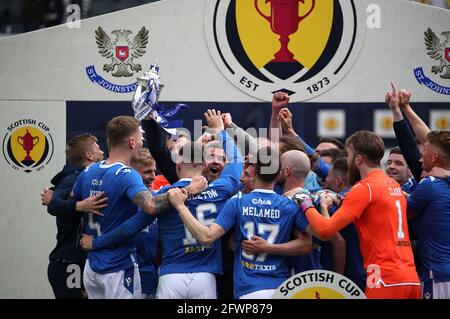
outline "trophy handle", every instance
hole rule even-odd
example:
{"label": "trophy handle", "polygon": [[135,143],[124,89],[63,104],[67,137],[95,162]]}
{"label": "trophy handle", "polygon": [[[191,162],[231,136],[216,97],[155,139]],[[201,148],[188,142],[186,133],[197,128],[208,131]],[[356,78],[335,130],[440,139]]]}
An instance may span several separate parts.
{"label": "trophy handle", "polygon": [[298,23],[299,23],[304,19],[310,15],[310,14],[313,10],[315,6],[315,2],[316,4],[315,0],[312,0],[312,6],[310,10],[303,16],[298,17]]}
{"label": "trophy handle", "polygon": [[17,141],[19,144],[19,145],[23,146],[23,138],[24,137],[21,136],[17,137]]}
{"label": "trophy handle", "polygon": [[272,23],[272,18],[270,16],[266,16],[259,8],[258,4],[258,0],[255,0],[254,3],[256,9],[259,14],[268,21],[270,22],[268,23]]}
{"label": "trophy handle", "polygon": [[[39,137],[37,136],[36,135],[33,139],[33,146],[37,145],[39,142]],[[37,139],[36,143],[34,143],[35,139]]]}

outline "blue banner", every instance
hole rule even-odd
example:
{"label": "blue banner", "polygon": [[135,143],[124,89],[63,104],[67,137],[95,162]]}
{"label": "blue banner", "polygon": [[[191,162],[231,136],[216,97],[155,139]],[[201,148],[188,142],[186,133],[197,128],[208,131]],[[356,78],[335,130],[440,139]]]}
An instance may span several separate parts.
{"label": "blue banner", "polygon": [[117,93],[131,93],[135,91],[137,86],[137,82],[127,85],[119,85],[111,83],[103,78],[99,75],[97,73],[94,66],[93,65],[86,67],[86,72],[90,80],[94,83],[96,83],[105,89]]}
{"label": "blue banner", "polygon": [[441,86],[430,79],[425,75],[422,67],[417,67],[419,68],[414,69],[414,73],[417,80],[421,85],[425,85],[426,86],[432,90],[438,93],[446,95],[450,95],[450,87]]}
{"label": "blue banner", "polygon": [[157,104],[156,106],[157,113],[164,117],[170,118],[177,114],[181,109],[187,109],[190,107],[186,104],[182,104],[181,103],[177,104],[173,107],[166,107],[160,104]]}

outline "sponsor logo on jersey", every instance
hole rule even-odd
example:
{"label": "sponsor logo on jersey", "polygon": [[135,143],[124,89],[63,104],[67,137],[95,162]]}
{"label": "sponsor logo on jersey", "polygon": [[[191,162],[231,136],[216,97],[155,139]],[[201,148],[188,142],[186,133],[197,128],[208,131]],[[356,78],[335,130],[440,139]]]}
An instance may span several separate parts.
{"label": "sponsor logo on jersey", "polygon": [[2,145],[3,155],[7,163],[14,169],[18,171],[22,171],[28,173],[41,171],[50,161],[53,155],[54,144],[50,132],[50,128],[43,122],[33,119],[21,119],[12,123],[6,128],[6,132],[4,136]]}
{"label": "sponsor logo on jersey", "polygon": [[[431,78],[427,76],[423,66],[420,66],[414,69],[414,74],[417,80],[420,84],[425,86],[437,93],[446,95],[450,95],[450,71],[450,31],[441,32],[442,38],[437,36],[431,28],[428,28],[424,33],[424,37],[427,54],[431,60],[429,60],[429,65],[431,65]],[[434,81],[438,81],[443,84],[440,84]]]}
{"label": "sponsor logo on jersey", "polygon": [[357,285],[349,279],[337,273],[323,270],[314,270],[300,273],[293,276],[286,280],[283,284],[278,287],[272,298],[275,299],[366,299],[365,295]]}
{"label": "sponsor logo on jersey", "polygon": [[[106,74],[110,74],[116,78],[130,78],[134,73],[142,70],[142,65],[134,61],[140,58],[145,54],[145,50],[148,43],[149,31],[144,27],[134,36],[132,40],[128,38],[133,32],[129,30],[112,30],[112,38],[99,26],[95,33],[95,38],[99,54],[107,60],[102,69]],[[96,70],[94,65],[86,66],[86,73],[91,81],[110,91],[117,93],[127,93],[134,92],[137,86],[136,82],[128,84],[114,84],[102,77]]]}
{"label": "sponsor logo on jersey", "polygon": [[94,178],[91,183],[93,186],[97,186],[98,187],[102,186],[102,179],[98,180],[100,179]]}
{"label": "sponsor logo on jersey", "polygon": [[324,93],[338,83],[347,73],[356,60],[363,43],[365,29],[362,16],[364,9],[360,1],[350,0],[262,0],[248,1],[226,0],[213,0],[208,2],[206,13],[205,26],[206,37],[209,49],[218,68],[227,79],[245,93],[262,100],[270,101],[274,91],[284,91],[291,95],[291,101],[299,101],[309,99]]}
{"label": "sponsor logo on jersey", "polygon": [[272,205],[271,201],[269,200],[264,199],[260,198],[253,198],[252,201],[253,204],[258,205],[256,204],[265,205]]}

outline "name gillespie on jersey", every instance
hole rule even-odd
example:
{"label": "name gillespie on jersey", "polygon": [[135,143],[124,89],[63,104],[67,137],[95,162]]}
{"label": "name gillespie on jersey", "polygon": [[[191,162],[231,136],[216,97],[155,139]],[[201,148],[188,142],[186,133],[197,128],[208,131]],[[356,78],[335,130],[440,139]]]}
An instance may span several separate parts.
{"label": "name gillespie on jersey", "polygon": [[242,215],[267,218],[279,218],[280,216],[280,211],[276,209],[268,208],[258,208],[249,206],[245,206],[243,207],[242,208]]}

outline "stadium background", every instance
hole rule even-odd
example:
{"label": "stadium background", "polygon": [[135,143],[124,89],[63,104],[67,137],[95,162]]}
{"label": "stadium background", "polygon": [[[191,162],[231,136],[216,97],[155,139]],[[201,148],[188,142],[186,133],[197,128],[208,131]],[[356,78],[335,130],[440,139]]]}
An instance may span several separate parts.
{"label": "stadium background", "polygon": [[[144,56],[138,61],[145,69],[157,58],[161,66],[161,73],[165,86],[161,98],[161,104],[188,103],[191,109],[180,113],[186,127],[192,129],[194,119],[199,119],[206,108],[213,107],[232,113],[234,121],[242,127],[266,127],[270,116],[270,103],[260,101],[246,94],[230,83],[217,68],[209,53],[205,40],[204,20],[206,0],[164,0],[140,7],[83,20],[80,29],[69,29],[65,25],[14,36],[9,35],[39,28],[43,25],[24,27],[14,12],[5,15],[4,7],[17,8],[19,1],[2,1],[0,8],[3,15],[1,31],[8,36],[0,40],[0,58],[3,62],[0,90],[0,126],[3,144],[9,135],[8,127],[23,119],[33,119],[49,128],[53,149],[52,155],[41,170],[28,173],[12,168],[6,157],[0,159],[1,178],[0,207],[0,298],[48,298],[52,296],[46,273],[48,254],[54,245],[55,229],[54,218],[48,215],[40,203],[40,192],[65,163],[64,151],[66,139],[78,133],[89,131],[99,137],[102,148],[106,150],[104,131],[105,124],[113,116],[120,114],[131,114],[131,93],[121,94],[110,92],[91,82],[86,74],[86,66],[95,65],[99,74],[106,60],[98,53],[94,32],[100,25],[108,34],[115,29],[127,29],[136,32],[144,25],[150,30],[150,39]],[[374,130],[383,136],[388,147],[395,146],[395,139],[390,128],[389,112],[383,100],[391,80],[397,81],[399,86],[413,91],[413,107],[426,123],[434,129],[449,129],[450,115],[450,99],[448,95],[439,94],[419,84],[414,77],[413,70],[422,66],[427,76],[443,86],[450,87],[450,81],[431,74],[431,66],[438,63],[427,56],[423,38],[424,31],[429,27],[442,39],[441,32],[450,31],[449,11],[411,3],[406,0],[357,0],[363,8],[376,3],[381,9],[381,28],[366,28],[364,19],[360,23],[365,29],[364,44],[356,61],[346,76],[335,87],[306,102],[290,104],[294,117],[294,127],[313,147],[325,132],[343,139],[355,130],[364,129]],[[92,1],[91,12],[84,12],[85,17],[120,9],[150,1],[115,1],[109,5],[104,1]],[[105,73],[101,74],[111,82],[119,81]],[[327,130],[321,131],[331,119],[333,124]],[[343,128],[343,135],[339,137],[337,128]],[[363,11],[363,17],[368,17],[371,13]]]}

